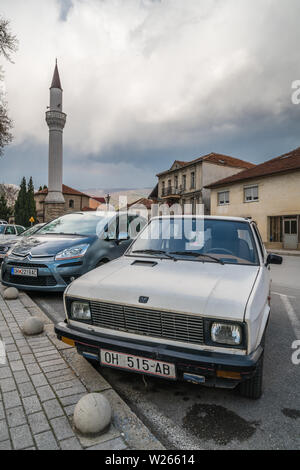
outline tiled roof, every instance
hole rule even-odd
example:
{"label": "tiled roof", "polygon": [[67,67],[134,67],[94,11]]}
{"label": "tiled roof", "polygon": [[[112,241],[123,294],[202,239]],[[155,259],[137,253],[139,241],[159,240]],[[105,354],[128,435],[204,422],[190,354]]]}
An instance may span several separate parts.
{"label": "tiled roof", "polygon": [[105,204],[106,202],[105,197],[98,197],[92,196],[90,197],[100,203]]}
{"label": "tiled roof", "polygon": [[[248,169],[255,167],[256,166],[252,163],[242,160],[229,156],[212,152],[209,154],[188,162],[177,161],[173,163],[178,163],[182,167],[187,167],[196,163],[205,161],[206,162],[232,167]],[[158,174],[157,177],[168,173],[171,171],[177,171],[176,170],[168,170]]]}
{"label": "tiled roof", "polygon": [[134,202],[127,205],[127,208],[129,208],[135,205],[142,205],[146,207],[147,209],[151,209],[152,204],[154,204],[154,201],[150,199],[144,198],[140,198],[140,199]]}
{"label": "tiled roof", "polygon": [[[90,196],[79,191],[73,188],[67,186],[63,184],[62,187],[62,193],[68,195],[72,195],[85,196],[90,198]],[[41,194],[48,194],[48,188],[46,188],[42,190],[35,193],[36,195]]]}
{"label": "tiled roof", "polygon": [[222,186],[233,183],[247,180],[276,174],[289,171],[300,170],[300,147],[292,151],[263,163],[254,167],[218,181],[206,187],[211,188]]}

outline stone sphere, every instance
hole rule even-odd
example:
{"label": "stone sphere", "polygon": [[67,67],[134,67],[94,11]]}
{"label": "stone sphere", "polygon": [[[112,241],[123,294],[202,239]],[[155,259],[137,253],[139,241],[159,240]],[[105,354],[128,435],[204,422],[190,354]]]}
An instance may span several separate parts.
{"label": "stone sphere", "polygon": [[22,328],[23,332],[27,335],[36,335],[42,333],[44,329],[44,324],[42,320],[38,317],[36,317],[32,316],[32,317],[27,318],[24,323]]}
{"label": "stone sphere", "polygon": [[4,299],[9,300],[14,300],[18,298],[19,294],[19,290],[13,287],[8,287],[10,288],[5,289],[3,295]]}
{"label": "stone sphere", "polygon": [[91,393],[82,397],[76,405],[74,412],[74,424],[76,429],[83,434],[90,435],[100,434],[102,432],[108,427],[111,421],[112,412],[110,404],[104,395],[97,393]]}

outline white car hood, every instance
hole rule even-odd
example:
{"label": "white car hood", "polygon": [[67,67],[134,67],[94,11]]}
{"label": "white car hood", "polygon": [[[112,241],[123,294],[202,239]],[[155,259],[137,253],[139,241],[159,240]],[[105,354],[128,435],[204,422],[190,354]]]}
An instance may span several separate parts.
{"label": "white car hood", "polygon": [[[196,314],[208,317],[243,321],[245,309],[256,278],[259,270],[259,266],[229,265],[223,265],[216,263],[204,263],[196,261],[176,261],[153,258],[136,258],[123,256],[84,275],[72,283],[66,291],[67,296],[132,305],[140,307]],[[140,296],[149,297],[147,304],[138,303]],[[147,261],[152,261],[158,264],[153,266],[140,263]],[[140,264],[132,264],[136,261]]]}

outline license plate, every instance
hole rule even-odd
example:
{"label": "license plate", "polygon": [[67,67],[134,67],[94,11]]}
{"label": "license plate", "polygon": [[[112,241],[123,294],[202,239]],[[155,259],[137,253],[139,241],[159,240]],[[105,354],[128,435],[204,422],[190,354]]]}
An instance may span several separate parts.
{"label": "license plate", "polygon": [[15,268],[11,268],[11,274],[15,276],[24,276],[33,277],[37,277],[38,273],[38,271],[37,269],[25,268],[13,267]]}
{"label": "license plate", "polygon": [[109,366],[143,373],[167,378],[172,379],[176,379],[176,372],[175,365],[173,364],[132,355],[102,349],[100,355],[100,360],[101,364]]}

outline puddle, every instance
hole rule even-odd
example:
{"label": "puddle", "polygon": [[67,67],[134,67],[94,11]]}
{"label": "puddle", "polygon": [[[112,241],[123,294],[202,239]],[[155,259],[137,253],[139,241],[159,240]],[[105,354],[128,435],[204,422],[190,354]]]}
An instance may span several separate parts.
{"label": "puddle", "polygon": [[300,418],[300,410],[295,409],[291,409],[285,408],[286,409],[282,409],[282,413],[286,416],[290,418],[295,420],[299,418]]}
{"label": "puddle", "polygon": [[235,413],[219,405],[203,404],[196,404],[189,408],[189,409],[183,420],[183,427],[190,432],[194,434],[197,438],[205,440],[214,440],[217,444],[225,446],[234,440],[244,441],[250,438],[255,433],[258,422],[248,422]]}

